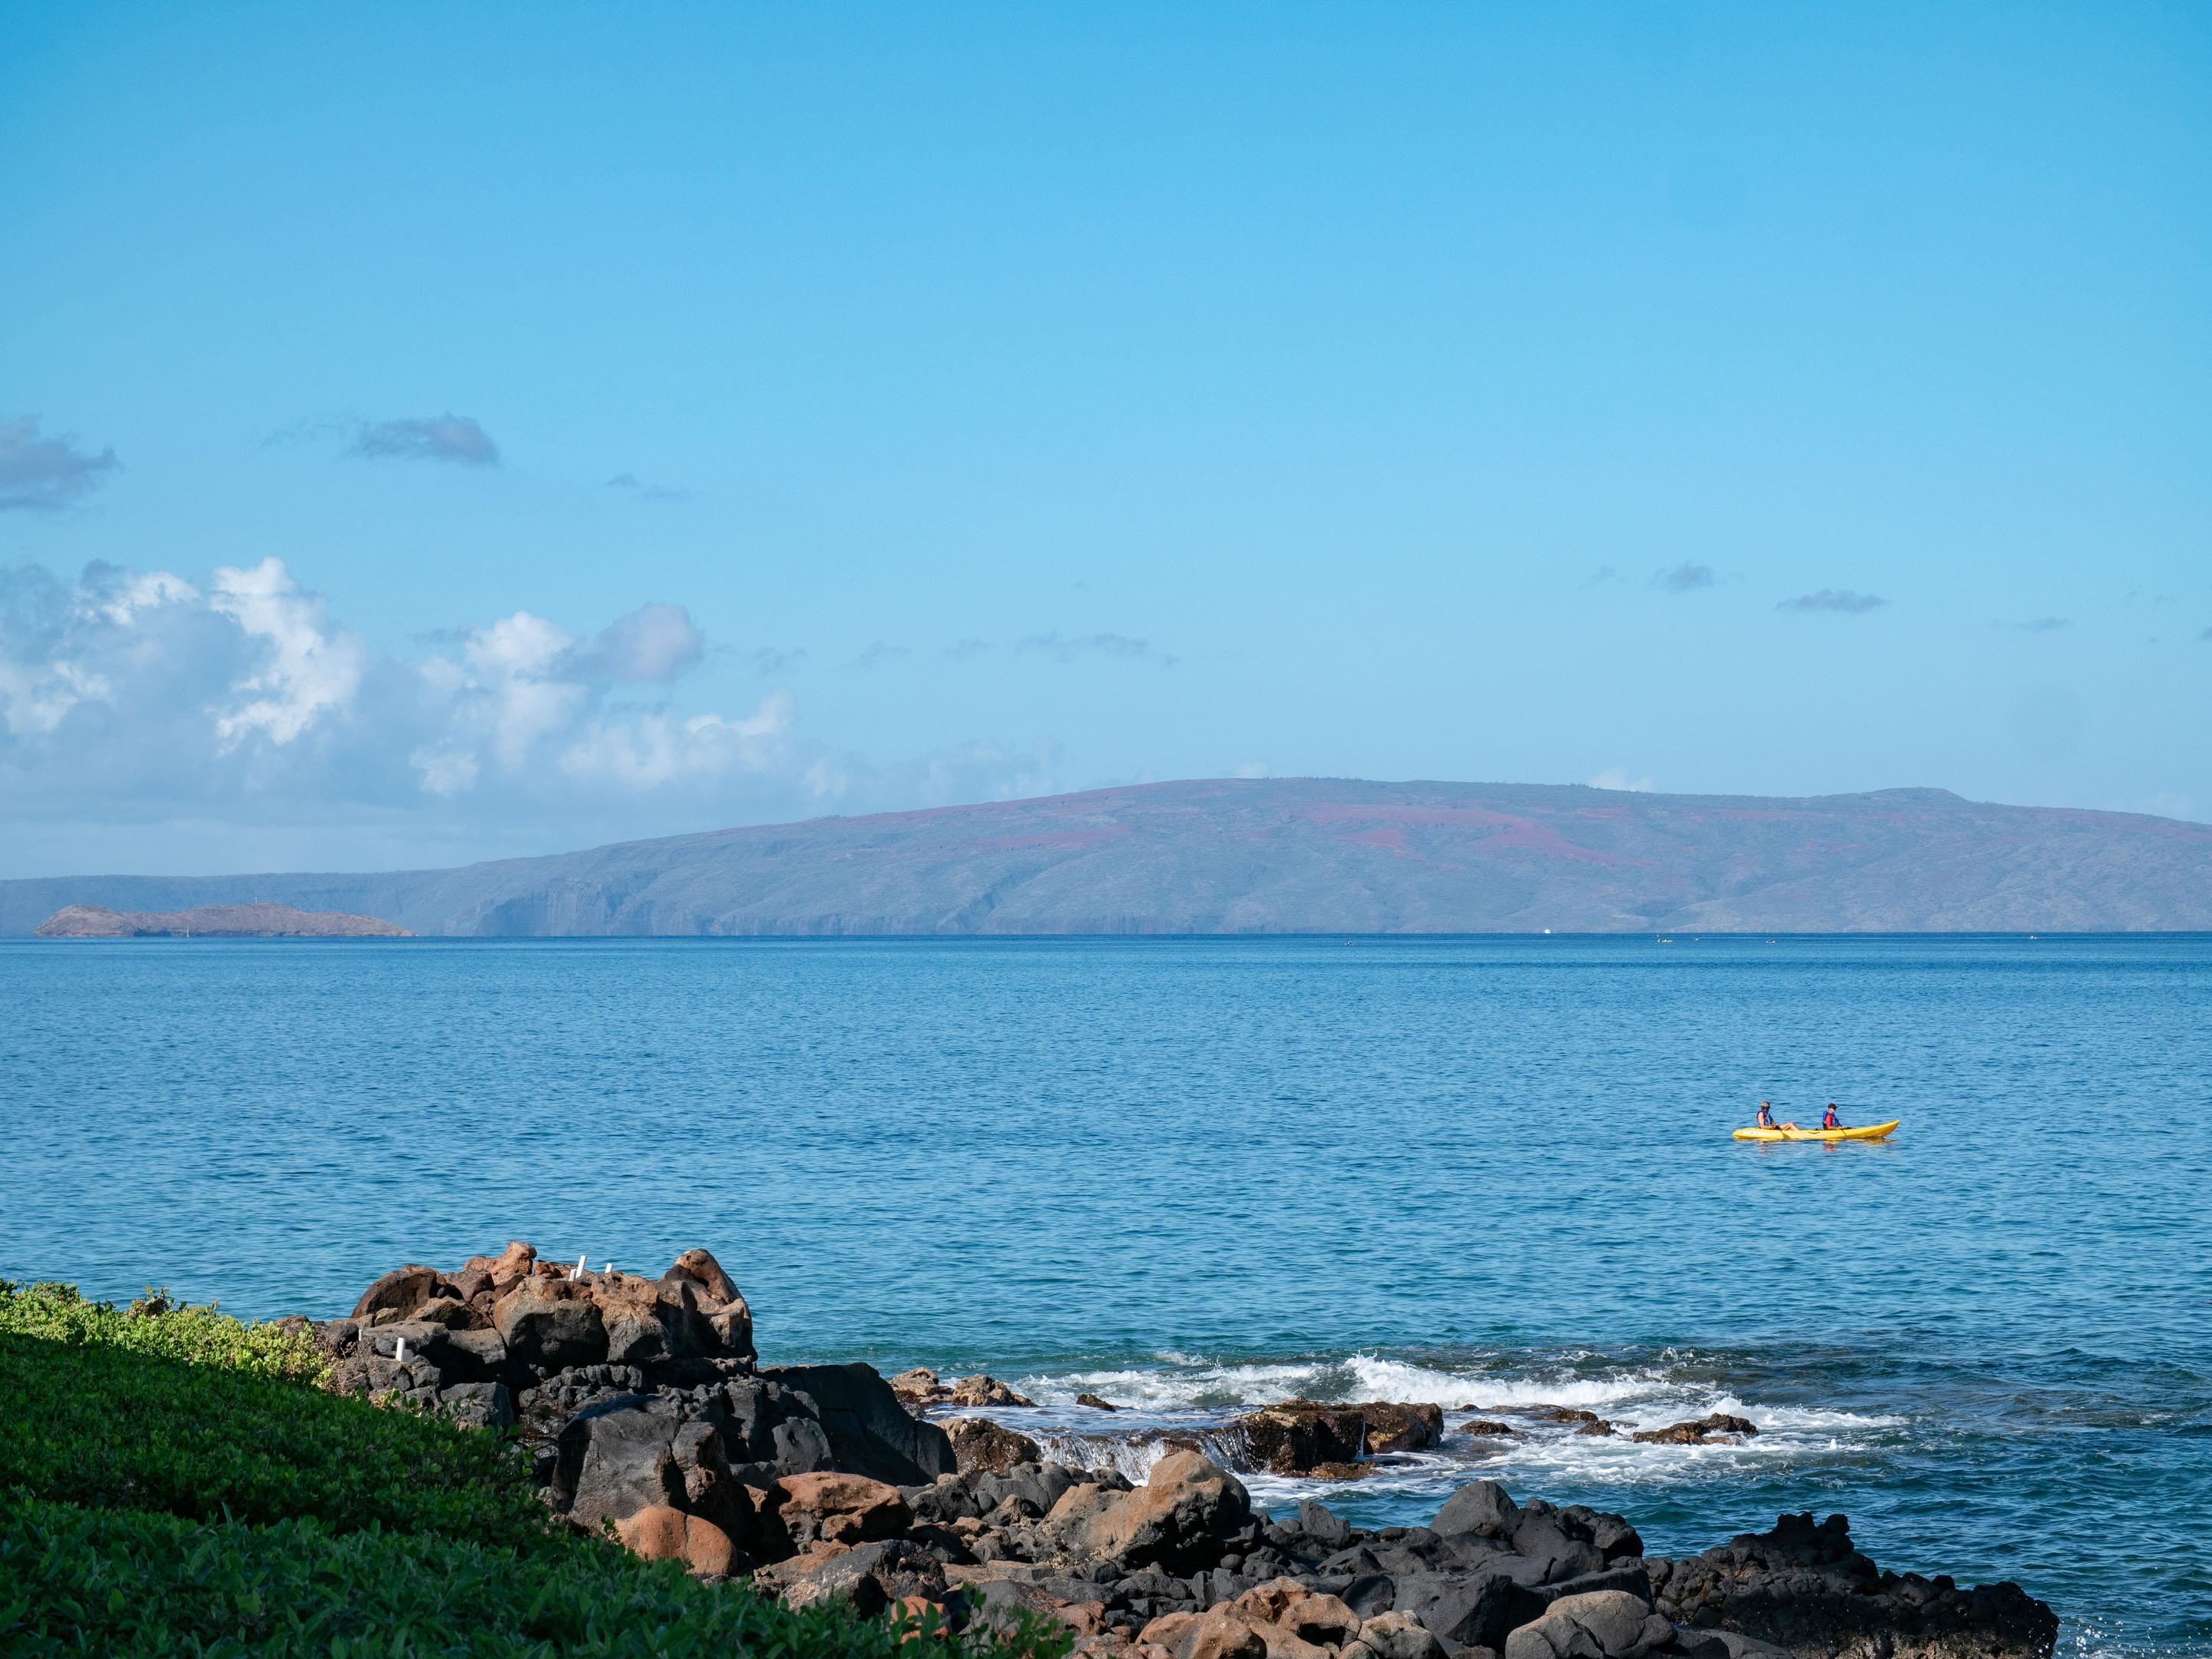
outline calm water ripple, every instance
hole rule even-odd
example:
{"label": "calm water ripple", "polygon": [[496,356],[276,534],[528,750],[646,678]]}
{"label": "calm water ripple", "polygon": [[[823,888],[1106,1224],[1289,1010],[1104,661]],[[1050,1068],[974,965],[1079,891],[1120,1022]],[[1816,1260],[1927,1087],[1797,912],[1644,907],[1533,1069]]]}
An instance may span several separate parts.
{"label": "calm water ripple", "polygon": [[[1656,1550],[1698,1548],[1791,1509],[1842,1510],[1884,1565],[2021,1581],[2068,1618],[2065,1652],[2212,1655],[2212,1292],[2204,1206],[2212,1170],[2212,939],[533,942],[0,944],[0,1276],[63,1278],[117,1297],[153,1283],[250,1315],[342,1311],[372,1275],[404,1259],[452,1262],[514,1237],[647,1271],[705,1243],[748,1291],[769,1358],[851,1357],[1016,1376],[1043,1402],[1030,1427],[1072,1441],[1097,1425],[1071,1402],[1085,1388],[1131,1405],[1134,1421],[1205,1428],[1242,1404],[1295,1392],[1485,1406],[1573,1403],[1638,1428],[1718,1407],[1748,1414],[1765,1432],[1746,1446],[1688,1448],[1534,1434],[1504,1454],[1455,1443],[1327,1495],[1361,1520],[1422,1516],[1474,1466],[1521,1491],[1627,1511]],[[1728,1137],[1760,1097],[1807,1121],[1832,1096],[1850,1121],[1905,1120],[1889,1145],[1746,1146]],[[1260,1480],[1263,1502],[1310,1489]]]}

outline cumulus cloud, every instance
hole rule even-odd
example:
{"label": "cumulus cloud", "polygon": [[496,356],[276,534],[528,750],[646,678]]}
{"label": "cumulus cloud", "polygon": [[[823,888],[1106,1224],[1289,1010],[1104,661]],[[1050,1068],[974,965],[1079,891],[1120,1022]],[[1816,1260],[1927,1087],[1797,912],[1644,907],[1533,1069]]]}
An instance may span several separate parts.
{"label": "cumulus cloud", "polygon": [[231,618],[245,638],[260,648],[266,666],[233,683],[237,699],[214,720],[218,750],[226,752],[258,732],[279,746],[297,740],[323,714],[348,706],[358,692],[368,653],[359,638],[329,629],[322,599],[301,593],[282,562],[271,556],[251,570],[225,567],[216,571],[207,604],[216,614]]}
{"label": "cumulus cloud", "polygon": [[1616,766],[1604,770],[1587,781],[1589,787],[1612,791],[1649,793],[1656,788],[1655,781],[1651,778],[1632,779],[1626,768]]}
{"label": "cumulus cloud", "polygon": [[1712,567],[1686,561],[1677,566],[1656,573],[1652,579],[1653,584],[1670,592],[1680,594],[1717,585],[1717,575]]}
{"label": "cumulus cloud", "polygon": [[592,682],[642,684],[671,682],[701,661],[705,653],[705,636],[692,623],[685,608],[671,603],[648,604],[613,623],[590,640],[571,648],[565,665],[576,678]]}
{"label": "cumulus cloud", "polygon": [[1016,642],[1017,652],[1042,653],[1058,662],[1067,663],[1085,656],[1103,656],[1134,660],[1151,660],[1168,668],[1177,665],[1179,657],[1157,649],[1147,640],[1112,632],[1065,635],[1056,631],[1030,635]]}
{"label": "cumulus cloud", "polygon": [[1776,609],[1807,612],[1864,613],[1884,605],[1887,601],[1881,597],[1849,590],[1821,589],[1779,603]]}
{"label": "cumulus cloud", "polygon": [[403,808],[477,798],[562,804],[678,790],[705,791],[787,768],[795,712],[788,695],[777,692],[750,712],[680,714],[617,702],[620,685],[665,686],[702,659],[706,641],[681,605],[651,604],[581,639],[526,610],[460,631],[420,659],[380,653],[333,619],[326,599],[301,586],[281,559],[216,569],[204,581],[94,564],[72,583],[33,567],[0,572],[0,798],[20,808],[131,805],[164,813],[295,806]]}
{"label": "cumulus cloud", "polygon": [[487,466],[497,465],[501,454],[492,438],[474,418],[449,412],[434,416],[403,418],[359,424],[346,453],[360,458],[426,459],[461,465]]}
{"label": "cumulus cloud", "polygon": [[91,491],[119,465],[112,447],[94,454],[79,448],[74,435],[41,436],[37,416],[0,419],[0,509],[53,509],[64,507]]}

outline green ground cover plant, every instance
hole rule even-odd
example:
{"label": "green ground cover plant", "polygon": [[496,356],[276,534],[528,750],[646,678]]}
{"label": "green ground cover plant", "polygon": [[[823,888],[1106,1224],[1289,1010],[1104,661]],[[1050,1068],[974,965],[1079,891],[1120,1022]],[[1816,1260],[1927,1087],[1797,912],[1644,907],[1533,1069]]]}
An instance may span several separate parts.
{"label": "green ground cover plant", "polygon": [[85,1301],[65,1286],[0,1285],[0,1655],[332,1656],[336,1659],[501,1659],[561,1655],[945,1659],[994,1652],[1015,1659],[1057,1659],[1066,1637],[954,1638],[858,1618],[842,1603],[792,1612],[738,1584],[714,1585],[548,1523],[519,1449],[489,1433],[322,1392],[322,1358],[301,1334],[149,1299],[130,1310]]}

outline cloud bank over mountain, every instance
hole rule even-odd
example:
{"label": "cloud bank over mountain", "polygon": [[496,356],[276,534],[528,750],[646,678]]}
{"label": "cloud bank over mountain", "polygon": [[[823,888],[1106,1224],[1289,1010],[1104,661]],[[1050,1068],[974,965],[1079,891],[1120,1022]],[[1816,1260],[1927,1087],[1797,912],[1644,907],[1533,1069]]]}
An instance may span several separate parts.
{"label": "cloud bank over mountain", "polygon": [[582,637],[525,610],[447,634],[419,658],[380,652],[336,619],[324,597],[303,588],[282,559],[217,568],[203,580],[94,563],[72,583],[32,566],[0,574],[0,781],[17,807],[200,810],[339,803],[386,808],[478,795],[490,804],[719,785],[792,769],[793,700],[773,690],[748,708],[678,714],[666,706],[666,691],[704,658],[708,641],[682,605],[651,603]]}

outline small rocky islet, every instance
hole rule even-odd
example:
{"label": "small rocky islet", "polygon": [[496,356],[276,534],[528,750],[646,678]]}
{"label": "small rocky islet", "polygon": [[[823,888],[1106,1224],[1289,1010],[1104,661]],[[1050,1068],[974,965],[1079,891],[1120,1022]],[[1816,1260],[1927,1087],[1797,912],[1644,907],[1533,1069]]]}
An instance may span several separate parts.
{"label": "small rocky islet", "polygon": [[[689,1249],[659,1279],[544,1261],[519,1242],[452,1272],[409,1265],[377,1279],[345,1319],[295,1320],[332,1358],[331,1388],[514,1432],[532,1452],[541,1498],[559,1520],[711,1577],[744,1577],[794,1607],[846,1597],[863,1613],[931,1611],[954,1628],[1037,1618],[1069,1626],[1077,1652],[1105,1659],[2048,1659],[2058,1629],[2053,1611],[2010,1582],[1963,1589],[1948,1577],[1882,1571],[1853,1547],[1844,1516],[1790,1516],[1692,1558],[1652,1557],[1623,1516],[1514,1497],[1487,1480],[1460,1488],[1426,1526],[1358,1529],[1316,1502],[1279,1516],[1257,1509],[1232,1468],[1354,1479],[1366,1460],[1434,1445],[1448,1431],[1440,1406],[1285,1401],[1238,1419],[1232,1449],[1161,1432],[1146,1479],[1057,1462],[1018,1429],[970,1412],[1026,1410],[1031,1402],[987,1375],[947,1384],[926,1370],[885,1379],[866,1364],[763,1366],[745,1299],[711,1253]],[[1746,1419],[1719,1414],[1635,1437],[1685,1444],[1756,1434]],[[1594,1413],[1536,1407],[1571,1432],[1613,1433]],[[1448,1431],[1505,1437],[1513,1426],[1477,1416]]]}

